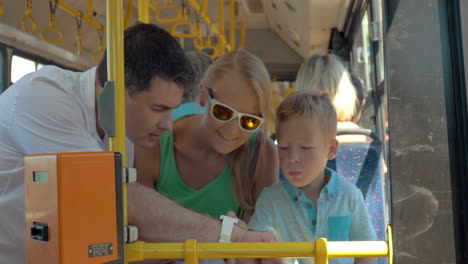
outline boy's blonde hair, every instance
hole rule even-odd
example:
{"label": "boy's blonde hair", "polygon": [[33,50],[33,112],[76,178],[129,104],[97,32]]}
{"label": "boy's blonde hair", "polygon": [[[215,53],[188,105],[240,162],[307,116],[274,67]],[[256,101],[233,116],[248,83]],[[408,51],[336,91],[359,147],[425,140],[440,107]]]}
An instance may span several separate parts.
{"label": "boy's blonde hair", "polygon": [[319,55],[317,54],[312,56],[303,63],[300,68],[296,80],[296,91],[308,91],[317,93],[324,92],[329,94],[335,107],[337,114],[338,121],[351,121],[356,111],[357,95],[349,73],[341,59],[337,56],[332,54],[324,55]]}
{"label": "boy's blonde hair", "polygon": [[325,93],[301,92],[293,92],[284,99],[279,106],[276,113],[276,121],[275,125],[278,132],[279,123],[293,117],[303,116],[308,117],[315,118],[323,132],[326,139],[331,140],[336,138],[337,124],[337,115],[329,94]]}

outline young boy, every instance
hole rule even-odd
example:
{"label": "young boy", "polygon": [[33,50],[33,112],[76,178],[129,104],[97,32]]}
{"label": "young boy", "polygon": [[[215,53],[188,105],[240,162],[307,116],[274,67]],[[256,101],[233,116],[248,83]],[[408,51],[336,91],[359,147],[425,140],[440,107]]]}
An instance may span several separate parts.
{"label": "young boy", "polygon": [[[361,191],[352,184],[339,179],[334,172],[326,167],[327,161],[335,158],[338,146],[336,138],[337,120],[337,115],[330,98],[326,94],[316,95],[306,92],[296,92],[285,98],[278,108],[276,118],[276,126],[280,164],[285,178],[278,183],[264,189],[256,203],[255,212],[249,223],[249,228],[258,231],[271,231],[276,235],[279,241],[288,242],[297,242],[314,241],[318,238],[323,237],[330,241],[365,241],[376,240],[376,235],[369,217]],[[331,258],[328,263],[353,263],[354,258]],[[355,263],[376,263],[376,258],[358,258]],[[301,264],[315,263],[313,258],[296,259]],[[295,259],[284,259],[285,264]]]}

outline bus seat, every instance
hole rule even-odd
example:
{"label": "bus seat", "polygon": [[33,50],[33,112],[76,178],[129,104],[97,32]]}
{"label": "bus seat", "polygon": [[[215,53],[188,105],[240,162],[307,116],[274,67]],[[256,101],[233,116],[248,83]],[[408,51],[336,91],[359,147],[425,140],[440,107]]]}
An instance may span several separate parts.
{"label": "bus seat", "polygon": [[[337,155],[335,159],[328,162],[327,166],[337,172],[338,177],[354,184],[361,190],[365,199],[370,217],[375,229],[378,240],[386,241],[386,224],[387,224],[385,212],[384,178],[383,171],[382,147],[381,142],[374,132],[368,129],[339,129],[336,135],[353,134],[361,134],[371,137],[373,141],[361,142],[348,142],[339,144]],[[379,258],[378,264],[387,263],[385,258]]]}

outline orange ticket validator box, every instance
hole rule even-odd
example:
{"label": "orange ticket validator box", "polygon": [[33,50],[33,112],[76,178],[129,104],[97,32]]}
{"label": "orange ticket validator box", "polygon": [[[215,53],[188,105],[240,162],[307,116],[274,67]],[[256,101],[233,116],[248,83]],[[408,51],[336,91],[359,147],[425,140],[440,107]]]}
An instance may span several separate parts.
{"label": "orange ticket validator box", "polygon": [[112,152],[92,152],[88,153],[67,153],[30,155],[25,157],[25,193],[27,260],[27,264],[66,264],[123,263],[123,233],[122,178],[122,171],[121,154]]}

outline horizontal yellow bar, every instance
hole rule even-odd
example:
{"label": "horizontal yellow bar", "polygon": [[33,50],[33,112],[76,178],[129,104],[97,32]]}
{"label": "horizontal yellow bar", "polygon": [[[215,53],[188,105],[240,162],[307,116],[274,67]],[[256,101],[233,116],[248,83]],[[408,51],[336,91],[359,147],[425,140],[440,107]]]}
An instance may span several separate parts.
{"label": "horizontal yellow bar", "polygon": [[[197,243],[197,252],[196,254],[198,258],[274,258],[297,257],[316,257],[316,246],[315,242],[273,242],[271,243]],[[136,261],[146,259],[181,259],[185,258],[185,243],[146,243],[138,241],[130,244],[126,244],[126,255],[128,261]],[[343,257],[388,257],[388,247],[387,242],[383,241],[359,242],[351,241],[353,242],[327,242],[328,252],[328,257],[334,258]]]}
{"label": "horizontal yellow bar", "polygon": [[328,254],[329,258],[348,257],[384,257],[388,256],[388,246],[387,242],[383,241],[355,241],[349,242],[342,241],[338,242],[327,242]]}

